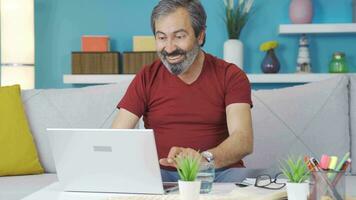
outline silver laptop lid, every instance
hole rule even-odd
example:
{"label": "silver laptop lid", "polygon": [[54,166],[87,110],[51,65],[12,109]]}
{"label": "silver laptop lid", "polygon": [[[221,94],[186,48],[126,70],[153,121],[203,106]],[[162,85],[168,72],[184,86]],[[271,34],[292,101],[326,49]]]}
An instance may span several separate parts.
{"label": "silver laptop lid", "polygon": [[153,131],[154,130],[134,129],[47,129],[51,148],[55,163],[59,182],[64,185],[65,191],[105,192],[126,193],[164,194]]}

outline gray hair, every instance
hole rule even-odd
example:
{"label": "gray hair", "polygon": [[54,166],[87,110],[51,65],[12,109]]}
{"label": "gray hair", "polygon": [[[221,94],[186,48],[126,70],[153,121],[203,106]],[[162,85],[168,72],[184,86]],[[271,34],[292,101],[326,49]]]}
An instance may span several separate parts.
{"label": "gray hair", "polygon": [[[163,16],[165,16],[175,11],[179,8],[183,8],[187,10],[190,16],[192,26],[196,37],[198,37],[199,34],[206,29],[206,20],[207,18],[206,13],[202,5],[199,0],[160,0],[159,2],[154,8],[151,15],[151,26],[154,36],[156,31],[155,27],[155,23],[157,19]],[[205,35],[204,37],[204,41],[202,45],[204,44],[205,40]]]}

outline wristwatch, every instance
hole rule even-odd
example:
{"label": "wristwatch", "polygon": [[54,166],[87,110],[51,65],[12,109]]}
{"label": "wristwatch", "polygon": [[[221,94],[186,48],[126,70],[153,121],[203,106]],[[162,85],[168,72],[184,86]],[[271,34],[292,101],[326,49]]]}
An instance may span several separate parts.
{"label": "wristwatch", "polygon": [[214,156],[211,152],[207,151],[203,151],[201,154],[203,158],[204,157],[208,162],[210,162],[214,161]]}

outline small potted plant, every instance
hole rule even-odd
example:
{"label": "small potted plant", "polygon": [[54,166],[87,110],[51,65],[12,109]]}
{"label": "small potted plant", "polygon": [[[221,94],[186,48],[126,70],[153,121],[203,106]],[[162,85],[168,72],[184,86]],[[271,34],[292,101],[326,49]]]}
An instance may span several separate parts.
{"label": "small potted plant", "polygon": [[308,169],[306,164],[300,156],[296,160],[290,157],[285,161],[284,165],[282,164],[281,170],[284,175],[288,180],[286,187],[287,187],[288,200],[307,200],[307,198],[309,191],[309,185],[310,184],[305,181],[309,179],[310,172]]}
{"label": "small potted plant", "polygon": [[178,180],[179,189],[180,197],[181,200],[195,200],[199,199],[200,189],[201,185],[201,181],[196,180],[197,175],[199,171],[201,156],[195,155],[188,154],[184,155],[180,155],[175,159],[176,163],[176,167],[179,175],[180,176],[180,180]]}
{"label": "small potted plant", "polygon": [[278,73],[280,69],[280,64],[278,59],[274,51],[274,49],[278,47],[278,45],[279,45],[277,41],[266,41],[260,45],[260,50],[266,52],[266,54],[261,64],[261,68],[264,73]]}

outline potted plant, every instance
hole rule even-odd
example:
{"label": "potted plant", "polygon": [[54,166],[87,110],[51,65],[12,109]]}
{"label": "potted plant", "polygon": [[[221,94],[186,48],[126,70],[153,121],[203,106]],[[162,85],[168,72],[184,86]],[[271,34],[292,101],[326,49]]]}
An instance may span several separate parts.
{"label": "potted plant", "polygon": [[286,187],[287,187],[288,200],[307,200],[307,198],[309,191],[309,185],[310,184],[305,181],[309,179],[310,172],[306,164],[300,156],[296,159],[289,157],[282,166],[281,168],[282,172],[284,175],[288,180]]}
{"label": "potted plant", "polygon": [[178,180],[179,189],[180,197],[181,200],[195,200],[199,199],[200,189],[201,185],[201,181],[196,180],[197,175],[199,171],[201,156],[188,154],[186,155],[180,155],[175,159],[176,163],[176,167],[179,175],[180,176],[180,180]]}
{"label": "potted plant", "polygon": [[266,41],[260,45],[260,50],[266,52],[266,54],[261,64],[261,70],[265,73],[275,73],[279,72],[280,68],[280,64],[278,59],[274,51],[274,49],[278,47],[278,45],[279,45],[277,41]]}
{"label": "potted plant", "polygon": [[225,10],[225,19],[224,19],[226,26],[229,39],[224,43],[224,60],[235,64],[242,69],[243,67],[243,45],[240,40],[240,34],[247,22],[249,18],[250,12],[253,5],[254,0],[239,0],[237,5],[234,2],[234,0],[224,0]]}

